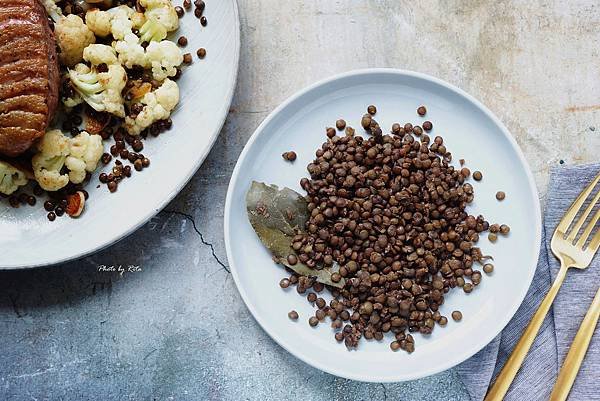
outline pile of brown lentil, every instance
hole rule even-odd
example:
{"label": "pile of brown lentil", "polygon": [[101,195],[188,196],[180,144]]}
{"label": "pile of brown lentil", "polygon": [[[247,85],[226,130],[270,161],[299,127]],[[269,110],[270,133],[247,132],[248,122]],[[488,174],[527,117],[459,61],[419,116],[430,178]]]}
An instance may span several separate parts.
{"label": "pile of brown lentil", "polygon": [[[367,138],[354,135],[354,130],[341,119],[336,122],[337,130],[346,132],[340,136],[333,127],[326,129],[328,139],[316,152],[316,158],[306,167],[311,178],[303,178],[300,183],[306,192],[310,214],[304,231],[293,238],[292,246],[300,262],[316,270],[337,265],[340,269],[331,276],[332,282],[346,281],[341,289],[319,283],[312,278],[293,274],[279,283],[282,288],[293,286],[317,308],[315,315],[309,318],[309,324],[314,327],[329,317],[337,342],[343,342],[349,348],[356,348],[361,338],[382,340],[385,333],[391,332],[395,336],[389,347],[393,350],[414,351],[414,339],[410,333],[430,334],[436,325],[445,326],[449,319],[440,313],[445,294],[458,287],[468,294],[481,282],[482,274],[475,266],[487,259],[476,245],[481,233],[490,229],[490,224],[481,216],[468,215],[466,208],[474,199],[474,187],[466,181],[471,177],[467,167],[456,168],[451,165],[452,156],[439,135],[432,139],[424,132],[433,129],[431,121],[423,127],[409,123],[393,124],[391,134],[384,134],[375,119],[376,106],[369,106],[360,124],[371,135]],[[334,298],[328,304],[319,295],[326,287]],[[458,321],[462,319],[461,311],[452,311],[452,319]],[[425,117],[426,107],[417,108],[418,116]],[[298,312],[292,311],[289,316],[292,320],[298,319]],[[488,264],[484,271],[491,273],[494,267]]]}

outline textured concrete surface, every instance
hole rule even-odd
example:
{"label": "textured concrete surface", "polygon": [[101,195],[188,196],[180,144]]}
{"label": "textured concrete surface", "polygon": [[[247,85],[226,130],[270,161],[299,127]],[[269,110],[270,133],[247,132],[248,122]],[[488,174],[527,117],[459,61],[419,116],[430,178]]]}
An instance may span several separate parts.
{"label": "textured concrete surface", "polygon": [[[492,109],[516,136],[532,167],[543,199],[549,167],[559,162],[578,163],[595,160],[600,149],[600,64],[598,58],[600,7],[593,0],[513,0],[437,0],[415,1],[395,0],[315,1],[240,0],[242,49],[238,87],[230,115],[216,145],[199,172],[168,208],[138,231],[111,248],[86,259],[47,269],[0,273],[0,400],[312,400],[466,400],[463,385],[451,371],[411,383],[381,385],[352,382],[327,375],[298,361],[274,343],[249,316],[228,273],[222,230],[223,207],[229,176],[246,140],[264,117],[283,100],[306,85],[339,72],[366,67],[392,67],[416,70],[442,78],[468,91]],[[125,273],[99,271],[98,265],[140,266]]]}

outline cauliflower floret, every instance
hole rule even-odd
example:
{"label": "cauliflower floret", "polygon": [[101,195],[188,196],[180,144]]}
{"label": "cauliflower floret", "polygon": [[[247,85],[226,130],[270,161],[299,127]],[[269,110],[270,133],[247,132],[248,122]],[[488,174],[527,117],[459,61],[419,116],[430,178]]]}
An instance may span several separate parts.
{"label": "cauliflower floret", "polygon": [[[38,152],[32,157],[32,166],[35,179],[44,190],[51,191],[56,191],[66,186],[70,182],[77,184],[83,182],[87,172],[94,172],[103,153],[102,138],[98,135],[91,135],[84,131],[71,139],[62,134],[60,130],[47,131],[37,146]],[[60,174],[64,166],[68,169],[68,173]]]}
{"label": "cauliflower floret", "polygon": [[[140,66],[144,68],[152,68],[153,78],[159,81],[177,75],[177,68],[183,61],[183,54],[177,45],[171,41],[165,40],[158,42],[153,40],[145,50],[141,45],[138,37],[134,33],[126,35],[124,41],[119,41],[115,43],[115,49],[118,54],[118,59],[120,63],[128,68],[135,66]],[[148,35],[152,35],[152,31],[148,31]]]}
{"label": "cauliflower floret", "polygon": [[118,64],[118,62],[115,50],[111,47],[106,45],[100,44],[92,44],[84,49],[83,54],[83,59],[89,62],[93,65],[99,65],[103,63],[108,64],[106,65]]}
{"label": "cauliflower floret", "polygon": [[128,68],[131,68],[136,65],[146,67],[147,65],[147,60],[144,48],[140,45],[138,37],[134,33],[130,33],[125,36],[124,40],[116,42],[114,46],[115,49],[118,54],[118,59],[120,63]]}
{"label": "cauliflower floret", "polygon": [[79,93],[75,91],[73,97],[65,98],[62,99],[64,106],[70,109],[79,105],[83,103],[83,100]]}
{"label": "cauliflower floret", "polygon": [[0,161],[0,193],[7,195],[9,195],[16,191],[20,186],[24,186],[29,182],[25,173],[19,169],[5,162]]}
{"label": "cauliflower floret", "polygon": [[97,36],[101,37],[105,37],[111,34],[111,16],[108,12],[97,9],[91,9],[86,14],[86,24],[91,31]]}
{"label": "cauliflower floret", "polygon": [[147,19],[143,26],[139,29],[140,39],[144,42],[150,42],[154,41],[159,42],[166,38],[167,34],[166,28],[161,24],[158,21],[155,17],[152,17]]}
{"label": "cauliflower floret", "polygon": [[125,86],[127,80],[126,71],[121,65],[117,64],[108,65],[108,71],[100,73],[95,69],[91,69],[82,64],[78,64],[75,69],[69,70],[69,77],[74,88],[88,105],[100,112],[107,112],[121,117],[125,116],[123,101],[121,92]]}
{"label": "cauliflower floret", "polygon": [[65,165],[69,170],[69,180],[73,183],[77,184],[83,182],[87,172],[94,172],[103,153],[103,147],[102,138],[98,135],[91,135],[84,130],[70,141],[70,152],[65,161]]}
{"label": "cauliflower floret", "polygon": [[71,66],[82,60],[83,50],[89,45],[95,42],[95,35],[84,23],[80,17],[73,14],[64,17],[60,17],[55,24],[55,33],[56,39],[61,51],[59,55],[61,62],[67,66]]}
{"label": "cauliflower floret", "polygon": [[153,77],[158,81],[162,81],[168,77],[172,77],[176,75],[178,66],[183,62],[183,55],[177,45],[170,41],[167,40],[159,42],[151,42],[146,50],[147,66],[152,68]]}
{"label": "cauliflower floret", "polygon": [[43,2],[43,6],[44,6],[49,17],[56,22],[57,21],[62,17],[62,12],[60,8],[56,5],[56,0],[44,0]]}
{"label": "cauliflower floret", "polygon": [[132,32],[133,24],[130,17],[134,12],[134,10],[127,6],[121,6],[110,9],[108,12],[111,17],[111,32],[114,38],[118,40],[122,40],[127,34]]}
{"label": "cauliflower floret", "polygon": [[140,0],[139,2],[146,10],[144,14],[147,19],[152,19],[154,18],[169,32],[176,30],[179,26],[179,19],[176,11],[171,1],[172,0]]}
{"label": "cauliflower floret", "polygon": [[146,20],[144,14],[138,12],[127,6],[123,5],[106,11],[95,9],[89,10],[86,14],[86,24],[97,36],[104,37],[112,34],[115,39],[122,40],[128,33],[132,32],[132,28],[140,29]]}
{"label": "cauliflower floret", "polygon": [[51,191],[56,191],[66,186],[69,182],[69,178],[68,174],[61,174],[61,169],[63,168],[65,160],[69,153],[69,139],[62,134],[60,130],[52,130],[45,134],[37,146],[39,152],[32,157],[32,166],[35,179],[44,190]]}
{"label": "cauliflower floret", "polygon": [[138,12],[134,12],[130,17],[131,20],[134,28],[139,30],[145,23],[146,21],[146,16],[142,13]]}
{"label": "cauliflower floret", "polygon": [[132,135],[137,135],[147,128],[155,122],[169,118],[171,112],[179,102],[179,89],[176,83],[170,79],[166,79],[159,88],[144,95],[140,102],[143,106],[142,110],[134,119],[128,116],[125,118],[125,125],[128,132]]}

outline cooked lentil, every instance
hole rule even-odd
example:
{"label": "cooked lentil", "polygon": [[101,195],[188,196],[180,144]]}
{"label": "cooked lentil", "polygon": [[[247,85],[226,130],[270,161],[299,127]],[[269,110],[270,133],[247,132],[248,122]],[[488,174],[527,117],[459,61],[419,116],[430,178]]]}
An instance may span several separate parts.
{"label": "cooked lentil", "polygon": [[292,151],[287,151],[289,152],[284,152],[282,155],[283,159],[288,161],[292,161],[292,162],[296,160],[297,156],[296,152]]}
{"label": "cooked lentil", "polygon": [[188,42],[187,38],[185,36],[181,36],[180,38],[179,36],[178,42],[177,40],[178,45],[183,47],[187,46]]}

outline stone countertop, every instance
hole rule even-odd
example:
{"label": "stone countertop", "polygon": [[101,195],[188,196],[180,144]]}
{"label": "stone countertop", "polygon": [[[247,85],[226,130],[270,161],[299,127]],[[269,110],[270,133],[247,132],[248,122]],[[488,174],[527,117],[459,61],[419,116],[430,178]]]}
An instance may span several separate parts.
{"label": "stone countertop", "polygon": [[[419,381],[397,384],[366,384],[341,379],[321,372],[296,359],[273,342],[249,315],[229,274],[223,240],[222,221],[225,196],[230,174],[247,139],[265,116],[292,93],[316,81],[347,70],[370,67],[392,67],[414,70],[434,75],[466,90],[487,105],[507,126],[521,146],[533,170],[543,202],[549,168],[562,160],[566,163],[596,162],[600,144],[600,64],[598,58],[600,7],[593,0],[563,1],[428,0],[422,1],[389,0],[315,1],[239,0],[242,40],[239,78],[231,112],[213,150],[191,182],[165,210],[132,235],[108,249],[85,259],[59,266],[28,271],[0,272],[0,337],[4,338],[0,356],[0,400],[285,400],[468,400],[462,384],[452,370]],[[122,274],[99,271],[99,265],[139,265],[139,270]]]}

